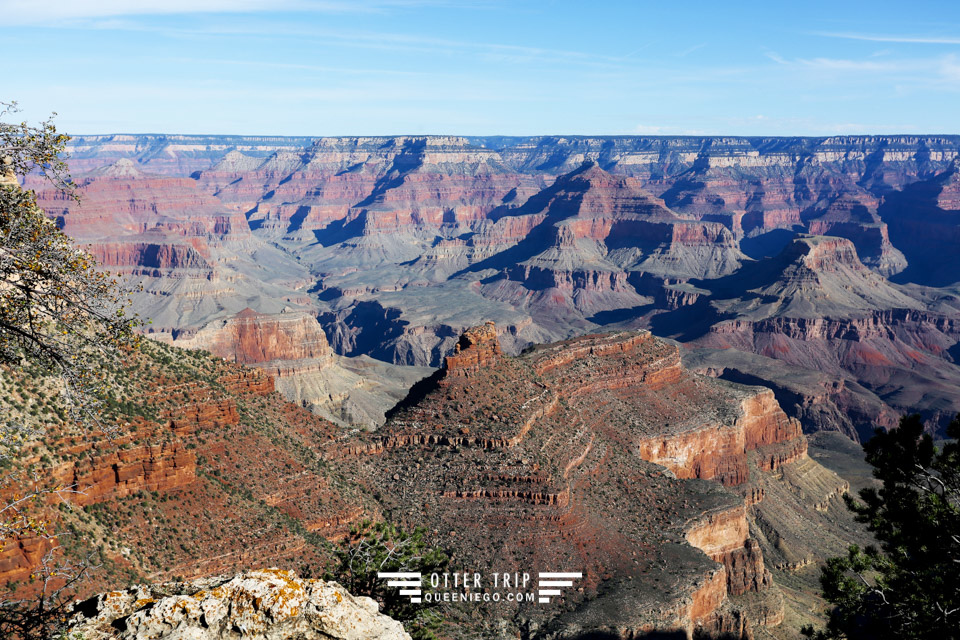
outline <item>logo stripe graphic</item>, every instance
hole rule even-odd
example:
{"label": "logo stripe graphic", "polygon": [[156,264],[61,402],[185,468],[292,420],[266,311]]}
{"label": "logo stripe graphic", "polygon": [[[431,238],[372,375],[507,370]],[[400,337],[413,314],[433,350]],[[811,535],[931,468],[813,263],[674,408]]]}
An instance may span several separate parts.
{"label": "logo stripe graphic", "polygon": [[544,604],[550,604],[552,596],[558,596],[562,595],[562,590],[557,587],[572,587],[575,579],[579,579],[583,577],[582,572],[538,572],[538,602]]}
{"label": "logo stripe graphic", "polygon": [[387,585],[393,587],[400,587],[399,594],[401,595],[410,596],[411,603],[422,603],[422,593],[421,587],[422,579],[422,574],[418,572],[378,572],[378,578],[387,580]]}

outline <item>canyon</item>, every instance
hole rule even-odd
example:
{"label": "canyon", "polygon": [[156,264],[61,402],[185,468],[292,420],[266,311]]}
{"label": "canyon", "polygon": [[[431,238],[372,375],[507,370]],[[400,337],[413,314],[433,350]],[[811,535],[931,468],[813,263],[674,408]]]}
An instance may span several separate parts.
{"label": "canyon", "polygon": [[[496,607],[451,607],[448,614],[459,624],[484,625],[487,635],[509,635],[505,620],[514,620],[529,638],[575,638],[587,633],[605,633],[612,638],[632,638],[656,631],[678,633],[685,637],[749,637],[760,628],[776,629],[795,605],[786,601],[765,561],[768,553],[778,561],[777,572],[805,571],[826,548],[841,551],[849,518],[840,499],[849,484],[809,458],[800,423],[783,413],[771,391],[696,375],[683,368],[679,348],[640,330],[593,334],[533,348],[514,358],[505,354],[498,341],[496,324],[490,322],[466,331],[438,373],[416,385],[379,430],[331,447],[331,454],[345,462],[356,461],[392,519],[421,524],[438,533],[462,566],[584,572],[578,591],[565,595],[561,614],[530,604],[497,603]],[[788,523],[782,512],[803,513],[809,521]],[[766,508],[767,494],[777,492],[776,504]],[[758,523],[777,522],[765,535]],[[786,552],[795,564],[780,561]]]}
{"label": "canyon", "polygon": [[[269,373],[202,352],[150,341],[113,375],[116,398],[138,398],[139,413],[112,416],[124,428],[113,438],[74,432],[65,424],[24,449],[15,466],[35,482],[73,483],[78,497],[49,502],[47,517],[68,534],[48,541],[48,550],[81,558],[97,545],[104,568],[85,588],[87,594],[123,581],[177,581],[179,590],[206,576],[280,566],[292,572],[284,580],[319,571],[330,561],[330,544],[364,519],[388,518],[410,529],[424,527],[432,543],[446,549],[456,570],[582,570],[585,579],[554,607],[523,603],[445,607],[448,628],[539,638],[570,638],[595,631],[626,638],[653,631],[749,638],[761,627],[775,633],[788,614],[809,621],[812,613],[783,594],[777,578],[808,579],[823,556],[843,550],[852,521],[839,498],[850,485],[809,457],[799,422],[783,413],[771,391],[691,373],[683,365],[679,348],[644,331],[616,331],[537,346],[516,357],[504,353],[493,321],[465,330],[441,368],[416,384],[376,431],[346,430],[279,396]],[[15,389],[9,411],[46,407],[41,382],[4,368],[3,386]],[[4,548],[0,580],[21,583],[39,560],[30,540]],[[159,625],[165,609],[135,606],[129,612],[138,625]],[[112,591],[119,604],[129,609],[135,598]],[[324,343],[300,343],[307,356]]]}
{"label": "canyon", "polygon": [[[704,374],[771,387],[785,410],[809,432],[831,428],[859,441],[906,411],[919,411],[936,432],[960,409],[957,320],[960,315],[960,262],[956,257],[960,138],[948,136],[861,136],[818,138],[656,137],[478,137],[430,136],[299,138],[124,135],[76,137],[70,144],[80,204],[28,179],[51,218],[132,285],[143,286],[132,297],[152,336],[266,369],[287,397],[341,424],[373,429],[412,383],[443,363],[466,328],[492,318],[506,352],[600,330],[646,329],[684,343],[683,357]],[[297,353],[249,354],[237,329],[253,322],[288,329],[292,346],[303,332],[324,332],[330,352],[303,358]]]}
{"label": "canyon", "polygon": [[[484,138],[416,136],[305,139],[135,135],[77,137],[70,143],[77,200],[30,176],[24,182],[53,221],[124,282],[150,341],[109,377],[111,418],[121,435],[79,434],[65,421],[48,420],[48,433],[25,448],[15,465],[22,486],[74,485],[73,506],[42,506],[57,536],[11,540],[0,554],[0,580],[30,591],[30,576],[49,553],[80,557],[96,551],[104,568],[87,591],[140,581],[184,581],[275,566],[315,576],[330,562],[330,543],[367,518],[424,528],[460,569],[583,571],[584,580],[549,608],[521,602],[445,608],[447,625],[489,635],[548,639],[669,633],[684,637],[792,637],[800,624],[817,621],[817,564],[866,538],[840,499],[852,483],[818,462],[857,457],[844,448],[916,410],[935,434],[960,410],[960,264],[953,249],[960,217],[960,137],[887,136],[823,138]],[[4,412],[49,415],[52,390],[20,370],[2,369]],[[811,455],[810,441],[830,444]]]}

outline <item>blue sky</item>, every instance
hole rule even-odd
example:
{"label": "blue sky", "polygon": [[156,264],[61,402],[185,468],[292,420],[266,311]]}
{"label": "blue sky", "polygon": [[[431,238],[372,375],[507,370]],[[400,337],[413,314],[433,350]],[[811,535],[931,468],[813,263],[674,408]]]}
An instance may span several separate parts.
{"label": "blue sky", "polygon": [[663,134],[812,135],[871,133],[960,133],[960,1],[706,2],[467,0],[0,0],[3,100],[19,100],[27,119],[36,120],[56,110],[59,129],[76,134],[123,132],[310,135],[393,134]]}

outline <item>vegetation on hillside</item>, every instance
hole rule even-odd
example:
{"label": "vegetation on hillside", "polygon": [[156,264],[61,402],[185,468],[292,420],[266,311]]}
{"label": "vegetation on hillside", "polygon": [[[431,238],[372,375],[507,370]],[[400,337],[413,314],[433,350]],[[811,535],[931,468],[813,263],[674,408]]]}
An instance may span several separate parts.
{"label": "vegetation on hillside", "polygon": [[880,640],[937,638],[943,640],[960,639],[960,441],[960,414],[949,425],[947,434],[952,440],[939,449],[924,430],[920,415],[903,417],[898,428],[889,432],[879,430],[864,448],[875,475],[882,483],[881,488],[865,488],[860,493],[860,501],[848,498],[848,505],[876,537],[880,547],[851,547],[847,555],[829,560],[820,577],[824,596],[833,606],[826,630],[804,629],[805,634],[816,639]]}
{"label": "vegetation on hillside", "polygon": [[428,579],[431,573],[443,573],[450,559],[442,550],[429,546],[425,529],[421,528],[408,532],[391,523],[365,521],[351,528],[350,535],[343,540],[335,551],[335,562],[324,578],[338,581],[353,594],[371,597],[380,604],[381,612],[402,622],[414,640],[434,640],[442,622],[435,603],[413,603],[408,595],[400,595],[400,588],[387,585],[387,581],[378,577],[378,572],[416,572]]}
{"label": "vegetation on hillside", "polygon": [[[20,188],[15,177],[39,173],[72,198],[64,151],[68,137],[58,132],[49,120],[37,126],[3,122],[18,111],[15,103],[0,103],[0,222],[0,365],[20,369],[32,369],[37,376],[52,375],[56,383],[47,391],[57,396],[75,423],[88,426],[99,423],[106,379],[99,373],[116,360],[123,349],[137,346],[136,320],[125,313],[126,300],[119,284],[108,274],[97,269],[93,257],[75,246],[37,206],[34,192]],[[33,576],[43,584],[37,599],[26,604],[0,595],[0,631],[7,637],[46,637],[55,633],[64,601],[60,594],[85,574],[86,566],[56,562],[48,556]],[[56,534],[34,508],[52,493],[70,492],[70,487],[34,488],[11,486],[8,479],[2,488],[9,496],[0,502],[0,545],[27,538],[52,538]],[[42,436],[51,410],[61,419],[68,417],[44,403],[36,410],[5,412],[0,418],[0,461],[15,457],[24,443]]]}
{"label": "vegetation on hillside", "polygon": [[[0,364],[38,366],[61,378],[60,394],[72,411],[72,417],[84,423],[97,422],[104,384],[97,372],[116,360],[120,349],[138,344],[137,320],[126,313],[129,301],[113,276],[98,269],[92,255],[74,245],[37,206],[34,192],[12,185],[0,186]],[[38,127],[0,122],[0,157],[6,177],[36,173],[46,176],[68,196],[73,195],[63,158],[67,136],[58,133],[49,121]],[[31,430],[29,424],[7,422],[0,433],[0,453],[9,455]],[[16,106],[0,103],[0,118],[15,113]]]}

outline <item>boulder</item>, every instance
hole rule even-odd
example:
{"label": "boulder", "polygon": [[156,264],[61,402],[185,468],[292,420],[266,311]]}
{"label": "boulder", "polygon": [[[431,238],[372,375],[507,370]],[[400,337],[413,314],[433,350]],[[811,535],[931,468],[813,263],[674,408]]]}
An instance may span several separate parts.
{"label": "boulder", "polygon": [[276,569],[264,569],[238,575],[204,578],[192,582],[137,586],[121,591],[111,591],[74,604],[66,636],[73,638],[77,633],[86,640],[122,639],[127,640],[222,640],[238,638],[255,638],[261,640],[331,640],[401,640],[410,638],[399,622],[379,613],[377,603],[370,598],[353,596],[337,583],[300,578],[289,572]]}

